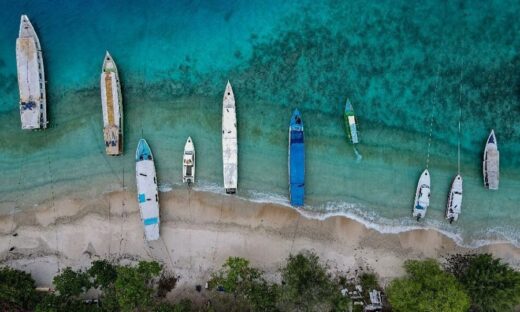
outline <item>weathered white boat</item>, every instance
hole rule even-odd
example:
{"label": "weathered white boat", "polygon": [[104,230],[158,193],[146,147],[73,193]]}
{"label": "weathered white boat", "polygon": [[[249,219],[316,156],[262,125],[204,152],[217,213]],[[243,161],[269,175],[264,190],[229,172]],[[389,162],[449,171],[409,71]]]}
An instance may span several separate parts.
{"label": "weathered white boat", "polygon": [[46,95],[45,80],[42,51],[38,37],[31,23],[26,15],[22,15],[20,24],[19,35],[16,41],[16,53],[18,80],[20,99],[20,108],[21,125],[22,129],[43,129],[47,127]]}
{"label": "weathered white boat", "polygon": [[184,149],[183,162],[183,182],[190,184],[195,182],[195,149],[191,137],[188,137],[187,141],[186,141]]}
{"label": "weathered white boat", "polygon": [[463,180],[460,174],[457,174],[452,183],[449,195],[446,210],[446,218],[451,223],[458,220],[458,217],[461,212],[463,184]]}
{"label": "weathered white boat", "polygon": [[430,177],[429,173],[426,168],[421,175],[418,182],[414,203],[413,210],[413,216],[419,221],[420,219],[425,217],[430,200]]}
{"label": "weathered white boat", "polygon": [[487,141],[484,152],[483,169],[484,186],[489,189],[494,190],[498,190],[499,184],[499,154],[496,137],[493,129],[490,134]]}
{"label": "weathered white boat", "polygon": [[101,97],[103,116],[103,130],[106,153],[113,156],[121,154],[123,149],[123,107],[120,83],[117,68],[115,62],[107,50],[104,60],[100,80]]}
{"label": "weathered white boat", "polygon": [[146,240],[151,241],[159,239],[159,230],[160,226],[159,211],[159,205],[157,181],[153,155],[149,146],[145,139],[140,139],[136,152],[136,169],[137,197],[140,210],[140,214],[144,227],[144,231]]}
{"label": "weathered white boat", "polygon": [[236,194],[238,177],[238,161],[237,130],[236,109],[233,91],[231,85],[228,80],[223,99],[222,131],[223,170],[224,187],[227,194]]}

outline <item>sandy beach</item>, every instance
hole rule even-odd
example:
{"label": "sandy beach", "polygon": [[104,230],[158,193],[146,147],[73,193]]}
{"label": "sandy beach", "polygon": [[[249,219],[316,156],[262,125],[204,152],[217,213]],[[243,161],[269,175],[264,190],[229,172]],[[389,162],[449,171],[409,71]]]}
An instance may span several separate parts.
{"label": "sandy beach", "polygon": [[324,220],[310,219],[305,217],[295,209],[278,205],[252,202],[231,196],[184,190],[176,190],[160,195],[161,215],[161,239],[150,243],[144,241],[137,203],[132,193],[124,192],[111,193],[94,200],[63,199],[44,203],[34,209],[2,216],[0,220],[0,264],[22,269],[31,273],[39,286],[50,286],[52,278],[59,269],[69,266],[76,268],[88,267],[91,261],[102,258],[125,262],[140,259],[155,259],[180,278],[177,289],[186,292],[194,292],[194,285],[204,285],[211,273],[218,269],[229,256],[238,256],[248,258],[253,265],[264,270],[269,278],[278,279],[278,270],[288,255],[303,250],[313,250],[330,266],[332,271],[341,271],[351,275],[362,270],[373,270],[384,285],[391,279],[403,274],[402,264],[407,259],[438,258],[453,253],[478,252],[490,252],[516,267],[520,267],[520,249],[508,244],[494,244],[475,249],[459,247],[453,240],[434,230],[416,230],[395,234],[382,234],[346,217],[331,217]]}

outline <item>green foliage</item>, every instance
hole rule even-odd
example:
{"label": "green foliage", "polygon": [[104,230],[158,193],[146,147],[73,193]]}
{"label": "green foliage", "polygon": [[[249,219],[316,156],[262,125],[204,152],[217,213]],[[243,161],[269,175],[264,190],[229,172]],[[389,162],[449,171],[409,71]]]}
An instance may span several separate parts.
{"label": "green foliage", "polygon": [[53,282],[55,289],[59,292],[60,296],[69,297],[75,297],[88,290],[91,286],[87,273],[79,271],[78,272],[74,271],[69,267],[66,267],[62,273],[54,277]]}
{"label": "green foliage", "polygon": [[447,312],[466,312],[470,305],[468,296],[463,289],[462,285],[451,275],[442,271],[437,261],[429,259],[422,261],[406,261],[405,268],[407,273],[406,277],[394,280],[391,282],[387,290],[388,298],[393,310],[397,312],[403,311],[432,312],[440,311]]}
{"label": "green foliage", "polygon": [[117,275],[116,267],[106,260],[97,260],[93,261],[91,267],[87,271],[88,275],[93,278],[92,286],[95,288],[101,287],[101,289],[107,288],[110,285],[116,281]]}
{"label": "green foliage", "polygon": [[101,311],[101,309],[94,305],[90,305],[86,304],[79,300],[70,297],[58,296],[51,294],[49,294],[44,296],[42,300],[38,304],[35,309],[35,312],[68,312],[72,311],[77,312],[90,312]]}
{"label": "green foliage", "polygon": [[141,310],[152,306],[154,291],[152,283],[152,279],[160,274],[161,270],[161,266],[156,262],[140,261],[137,267],[123,266],[117,268],[117,277],[114,285],[115,287],[115,294],[121,311],[128,311]]}
{"label": "green foliage", "polygon": [[153,312],[188,312],[192,311],[192,304],[190,300],[188,299],[184,299],[179,302],[179,303],[175,304],[163,303],[158,304],[153,310]]}
{"label": "green foliage", "polygon": [[472,305],[472,309],[478,311],[512,311],[516,305],[520,305],[520,272],[514,270],[506,264],[502,263],[499,259],[495,259],[489,254],[473,254],[469,255],[454,255],[448,258],[447,271],[451,272],[462,284],[471,298]]}
{"label": "green foliage", "polygon": [[281,270],[283,283],[281,287],[281,310],[288,310],[322,311],[333,310],[345,310],[348,304],[348,299],[341,295],[339,286],[327,272],[327,267],[323,265],[319,262],[319,257],[313,253],[307,252],[289,256],[286,266]]}
{"label": "green foliage", "polygon": [[35,305],[38,299],[38,295],[35,290],[35,283],[30,274],[23,271],[13,269],[6,267],[0,268],[0,309],[3,310],[30,309]]}
{"label": "green foliage", "polygon": [[247,303],[253,311],[274,311],[278,293],[276,285],[270,285],[263,279],[261,271],[255,268],[250,267],[248,260],[237,257],[230,257],[223,266],[222,270],[215,274],[210,281],[210,286],[215,287],[222,286],[226,292],[232,293],[235,298]]}

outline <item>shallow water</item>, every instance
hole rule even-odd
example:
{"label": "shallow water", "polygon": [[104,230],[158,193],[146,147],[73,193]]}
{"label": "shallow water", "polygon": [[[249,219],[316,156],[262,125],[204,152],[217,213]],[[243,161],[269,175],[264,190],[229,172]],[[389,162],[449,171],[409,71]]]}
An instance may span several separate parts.
{"label": "shallow water", "polygon": [[[191,136],[196,144],[198,189],[222,192],[220,128],[222,94],[228,78],[233,85],[237,103],[239,131],[239,195],[250,199],[287,203],[287,141],[290,113],[296,106],[302,111],[306,133],[306,202],[308,210],[349,215],[383,231],[397,231],[415,227],[433,227],[453,235],[463,244],[476,245],[489,240],[508,240],[520,246],[520,191],[520,123],[520,52],[520,21],[515,17],[520,7],[518,1],[454,2],[431,0],[414,3],[407,1],[351,1],[347,3],[326,2],[278,1],[110,1],[1,1],[0,56],[0,209],[5,212],[32,207],[43,201],[65,196],[92,197],[124,186],[135,190],[133,154],[140,136],[147,138],[156,158],[159,180],[164,188],[181,186],[181,158],[186,137]],[[27,14],[37,29],[44,51],[51,128],[43,132],[24,132],[20,130],[14,46],[21,13]],[[98,81],[105,49],[110,51],[119,67],[124,92],[125,118],[125,157],[111,158],[104,155]],[[457,154],[459,107],[462,111],[461,170],[464,180],[463,213],[457,224],[449,225],[442,218],[450,184],[457,171]],[[491,127],[495,129],[501,154],[501,179],[499,192],[486,191],[482,185],[481,163],[484,144]],[[433,115],[429,167],[432,177],[432,198],[426,221],[418,224],[410,217],[416,182],[427,162],[430,122]],[[349,96],[358,116],[361,143],[356,151],[347,143],[342,117],[342,106]]]}

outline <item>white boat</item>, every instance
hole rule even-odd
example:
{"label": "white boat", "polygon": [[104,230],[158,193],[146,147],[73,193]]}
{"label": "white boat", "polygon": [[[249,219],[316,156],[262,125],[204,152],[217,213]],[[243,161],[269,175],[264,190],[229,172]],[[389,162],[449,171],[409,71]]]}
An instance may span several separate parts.
{"label": "white boat", "polygon": [[496,137],[492,129],[487,141],[484,152],[483,169],[484,186],[489,189],[494,190],[498,190],[499,184],[499,154]]}
{"label": "white boat", "polygon": [[145,139],[140,139],[136,152],[136,171],[137,197],[139,205],[141,219],[143,223],[145,236],[146,240],[151,241],[159,239],[159,231],[160,225],[158,191],[156,173],[154,163],[154,159],[150,148]]}
{"label": "white boat", "polygon": [[195,149],[191,137],[188,137],[184,148],[183,163],[183,182],[186,183],[190,184],[195,182]]}
{"label": "white boat", "polygon": [[420,219],[425,217],[430,200],[430,174],[426,168],[421,175],[418,182],[413,209],[413,216],[419,221]]}
{"label": "white boat", "polygon": [[19,35],[16,41],[16,53],[18,80],[20,99],[20,108],[21,125],[22,129],[43,129],[47,127],[46,95],[44,70],[41,45],[36,33],[31,23],[26,15],[22,15],[20,24]]}
{"label": "white boat", "polygon": [[236,194],[238,177],[238,161],[237,130],[236,109],[233,91],[231,85],[228,80],[223,99],[222,131],[222,141],[223,163],[223,171],[224,187],[227,194]]}
{"label": "white boat", "polygon": [[452,183],[449,195],[446,210],[446,218],[451,223],[458,220],[458,217],[461,212],[462,200],[463,184],[463,180],[460,174],[457,174]]}
{"label": "white boat", "polygon": [[120,82],[116,65],[112,57],[107,51],[104,59],[100,81],[101,98],[103,117],[103,127],[104,141],[107,154],[113,156],[121,154],[123,149],[123,112]]}

